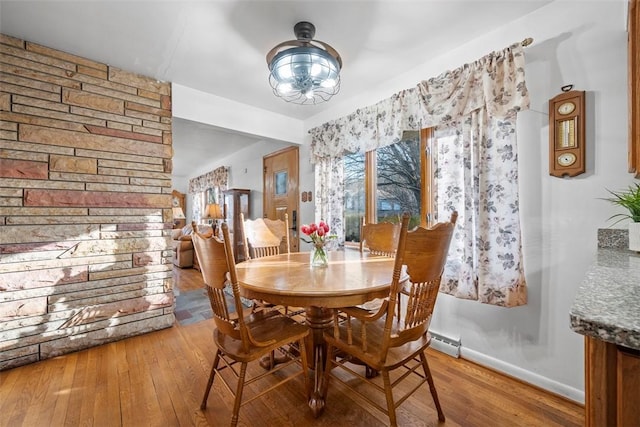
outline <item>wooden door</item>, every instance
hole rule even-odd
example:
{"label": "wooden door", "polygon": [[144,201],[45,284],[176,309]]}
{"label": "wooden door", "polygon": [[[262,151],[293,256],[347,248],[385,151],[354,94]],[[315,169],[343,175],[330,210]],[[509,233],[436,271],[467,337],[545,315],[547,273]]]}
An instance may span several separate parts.
{"label": "wooden door", "polygon": [[299,252],[298,218],[299,206],[299,147],[290,147],[263,157],[264,184],[263,199],[263,217],[271,219],[284,219],[284,214],[288,213],[290,230],[290,252]]}

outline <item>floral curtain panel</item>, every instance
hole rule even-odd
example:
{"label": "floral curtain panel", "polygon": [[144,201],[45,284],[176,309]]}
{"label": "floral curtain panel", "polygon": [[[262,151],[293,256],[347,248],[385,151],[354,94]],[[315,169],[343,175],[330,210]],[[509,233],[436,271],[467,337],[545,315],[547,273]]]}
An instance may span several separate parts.
{"label": "floral curtain panel", "polygon": [[[336,159],[350,153],[367,151],[399,142],[404,131],[431,127],[455,129],[458,136],[448,144],[438,146],[438,205],[440,218],[447,218],[454,209],[459,210],[460,216],[445,277],[441,290],[456,296],[504,306],[516,306],[526,303],[526,286],[523,272],[518,202],[517,151],[515,126],[517,113],[529,108],[529,98],[524,76],[524,56],[520,43],[420,83],[372,106],[363,108],[348,116],[337,119],[310,130],[312,162],[316,163],[316,186],[317,204],[331,200],[338,193]],[[342,204],[333,203],[316,208],[316,215],[334,224],[342,224],[344,213]],[[457,186],[453,192],[448,184]]]}
{"label": "floral curtain panel", "polygon": [[447,129],[436,128],[436,197],[438,221],[446,220],[454,210],[460,212],[441,286],[442,291],[460,298],[471,299],[490,304],[511,307],[526,304],[527,296],[522,258],[520,233],[517,159],[515,149],[515,117],[491,119],[482,107],[463,120],[450,123]]}
{"label": "floral curtain panel", "polygon": [[[316,193],[315,214],[316,222],[323,220],[330,226],[331,232],[338,236],[336,244],[343,247],[344,241],[344,166],[342,157],[333,157],[316,164],[314,174],[316,186]],[[322,183],[319,187],[318,183]]]}

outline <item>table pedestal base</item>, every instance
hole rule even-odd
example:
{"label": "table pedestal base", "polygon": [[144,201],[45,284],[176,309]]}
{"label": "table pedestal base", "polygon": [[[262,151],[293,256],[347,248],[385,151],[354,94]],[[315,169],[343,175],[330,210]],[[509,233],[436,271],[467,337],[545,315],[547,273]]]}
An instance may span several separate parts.
{"label": "table pedestal base", "polygon": [[322,395],[324,371],[326,360],[327,349],[323,336],[323,332],[328,328],[333,327],[333,309],[312,306],[306,308],[306,321],[311,330],[307,343],[307,351],[310,368],[314,370],[314,376],[313,387],[309,401],[309,406],[314,417],[318,417],[324,411],[325,402]]}

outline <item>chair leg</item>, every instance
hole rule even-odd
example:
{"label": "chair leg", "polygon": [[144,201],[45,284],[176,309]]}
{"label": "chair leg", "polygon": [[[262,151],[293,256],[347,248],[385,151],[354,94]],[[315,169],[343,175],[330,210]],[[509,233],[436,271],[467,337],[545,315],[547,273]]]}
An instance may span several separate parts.
{"label": "chair leg", "polygon": [[208,382],[202,402],[200,407],[202,410],[206,409],[207,402],[209,393],[211,388],[214,381],[215,374],[221,355],[221,351],[217,350],[212,367],[209,378]]}
{"label": "chair leg", "polygon": [[268,370],[270,370],[274,368],[275,366],[275,350],[271,350],[270,354],[269,355],[269,365]]}
{"label": "chair leg", "polygon": [[395,403],[393,397],[393,392],[390,380],[389,370],[383,369],[381,372],[383,379],[386,400],[387,402],[387,414],[389,418],[390,422],[390,426],[395,427],[397,426],[396,414],[395,409]]}
{"label": "chair leg", "polygon": [[237,425],[238,421],[239,412],[241,404],[243,390],[244,386],[247,367],[248,363],[244,362],[241,365],[238,381],[234,404],[232,417],[231,422],[231,427],[235,427]]}
{"label": "chair leg", "polygon": [[365,365],[365,377],[369,379],[370,379],[377,377],[379,374],[380,373],[376,370],[367,365]]}
{"label": "chair leg", "polygon": [[432,397],[438,413],[438,418],[440,422],[445,422],[445,416],[442,410],[434,383],[427,360],[426,356],[423,351],[420,355],[425,375],[427,379]]}

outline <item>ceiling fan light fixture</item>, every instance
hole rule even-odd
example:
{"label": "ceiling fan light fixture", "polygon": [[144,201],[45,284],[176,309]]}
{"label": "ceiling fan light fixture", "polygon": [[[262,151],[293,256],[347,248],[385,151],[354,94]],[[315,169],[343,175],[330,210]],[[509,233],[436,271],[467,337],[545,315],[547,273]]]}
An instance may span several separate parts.
{"label": "ceiling fan light fixture", "polygon": [[328,88],[335,87],[337,83],[338,82],[334,79],[329,78],[329,79],[324,80],[321,84],[322,87]]}
{"label": "ceiling fan light fixture", "polygon": [[269,81],[275,95],[289,102],[301,104],[316,104],[327,101],[340,90],[340,73],[342,66],[342,61],[340,56],[334,48],[323,42],[312,39],[315,34],[315,27],[311,23],[302,21],[296,24],[294,30],[297,40],[292,40],[281,43],[274,47],[267,55],[267,61],[270,73]]}
{"label": "ceiling fan light fixture", "polygon": [[281,83],[283,84],[279,84],[276,89],[280,94],[285,94],[290,93],[293,89],[292,85],[289,83]]}

